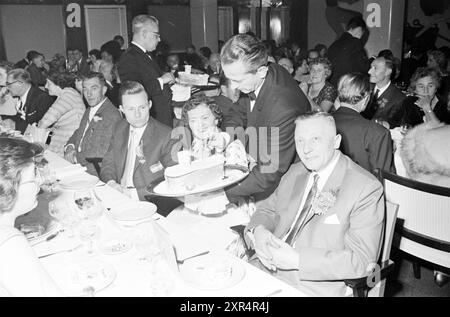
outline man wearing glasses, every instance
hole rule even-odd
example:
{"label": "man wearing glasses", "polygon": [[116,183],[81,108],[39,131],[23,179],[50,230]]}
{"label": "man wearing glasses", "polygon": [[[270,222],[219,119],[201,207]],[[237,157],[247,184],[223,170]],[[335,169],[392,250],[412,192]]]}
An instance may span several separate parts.
{"label": "man wearing glasses", "polygon": [[122,82],[129,81],[135,81],[141,83],[144,87],[153,104],[151,111],[151,115],[159,121],[171,127],[173,126],[173,119],[171,105],[172,94],[169,85],[175,82],[174,76],[170,73],[163,73],[150,53],[155,50],[161,39],[159,32],[159,22],[155,17],[147,15],[139,15],[134,18],[132,22],[133,32],[133,39],[129,48],[122,55],[118,63],[118,69],[120,78]]}
{"label": "man wearing glasses", "polygon": [[39,122],[56,99],[38,88],[32,86],[30,74],[26,71],[22,69],[13,69],[7,73],[6,87],[13,97],[17,98],[18,100],[16,107],[17,112],[15,115],[5,116],[7,115],[2,116],[2,120],[9,120],[13,122],[15,126],[15,130],[17,130],[24,133],[28,125]]}

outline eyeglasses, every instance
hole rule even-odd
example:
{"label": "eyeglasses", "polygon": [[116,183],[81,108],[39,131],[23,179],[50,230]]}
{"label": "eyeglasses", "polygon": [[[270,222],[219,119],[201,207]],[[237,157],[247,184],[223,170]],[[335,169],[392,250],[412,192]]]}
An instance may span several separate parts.
{"label": "eyeglasses", "polygon": [[18,82],[23,83],[22,81],[18,80],[14,81],[9,83],[7,81],[6,86],[6,87]]}

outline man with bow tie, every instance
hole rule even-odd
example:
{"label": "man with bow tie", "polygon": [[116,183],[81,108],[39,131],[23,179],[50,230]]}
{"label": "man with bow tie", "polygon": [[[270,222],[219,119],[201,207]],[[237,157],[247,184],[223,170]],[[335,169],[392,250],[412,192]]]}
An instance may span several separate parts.
{"label": "man with bow tie", "polygon": [[321,296],[343,296],[347,294],[345,284],[334,280],[364,277],[377,261],[380,252],[384,219],[384,202],[383,187],[377,179],[339,151],[341,136],[337,134],[333,117],[329,113],[307,113],[297,118],[295,132],[295,146],[301,162],[294,164],[284,176],[275,192],[258,206],[247,227],[246,232],[256,252],[256,264],[273,272],[275,276],[308,293]]}
{"label": "man with bow tie", "polygon": [[172,94],[169,85],[176,81],[172,73],[163,73],[156,62],[152,57],[150,53],[155,50],[158,44],[161,40],[159,32],[159,22],[155,17],[147,15],[139,15],[134,18],[132,22],[133,34],[133,39],[130,46],[122,55],[118,63],[118,70],[121,81],[135,81],[141,83],[144,87],[153,104],[151,115],[159,121],[171,127],[173,126],[173,112],[171,106]]}
{"label": "man with bow tie", "polygon": [[86,158],[103,158],[107,151],[112,136],[115,130],[116,123],[122,120],[120,113],[117,109],[105,95],[107,91],[106,82],[102,74],[93,72],[84,77],[83,82],[83,94],[89,106],[86,110],[81,120],[79,128],[73,134],[68,141],[64,151],[64,158],[73,164],[78,163],[87,167],[87,172],[93,175],[97,175],[94,165],[86,161]]}
{"label": "man with bow tie", "polygon": [[[174,158],[181,147],[178,137],[172,138],[172,129],[149,116],[152,105],[143,86],[139,83],[129,81],[122,83],[120,90],[121,102],[120,110],[124,113],[126,120],[121,121],[116,127],[114,135],[111,140],[109,149],[103,160],[100,176],[102,180],[112,187],[136,200],[145,200],[148,193],[145,188],[154,181],[162,177],[165,168],[176,164]],[[176,200],[153,196],[149,199],[157,205],[159,213],[171,211],[170,206],[174,208],[181,203]]]}
{"label": "man with bow tie", "polygon": [[20,69],[14,69],[8,72],[6,83],[7,88],[13,97],[18,98],[16,106],[17,114],[12,116],[2,116],[3,120],[7,120],[15,124],[15,129],[23,133],[24,133],[29,124],[38,123],[42,118],[56,99],[47,93],[32,85],[30,74],[26,70]]}
{"label": "man with bow tie", "polygon": [[257,164],[251,171],[248,177],[226,191],[228,197],[231,201],[238,200],[235,198],[252,196],[257,201],[267,198],[276,188],[282,176],[289,168],[295,157],[294,134],[294,124],[295,118],[311,109],[309,102],[290,74],[282,67],[273,63],[268,63],[268,50],[262,41],[250,35],[243,34],[232,37],[222,48],[221,61],[223,72],[228,79],[232,89],[237,89],[250,97],[240,101],[241,106],[245,108],[246,120],[242,120],[242,111],[237,107],[231,108],[225,117],[222,127],[233,136],[240,126],[247,131],[248,140],[242,140],[251,156],[256,160]]}

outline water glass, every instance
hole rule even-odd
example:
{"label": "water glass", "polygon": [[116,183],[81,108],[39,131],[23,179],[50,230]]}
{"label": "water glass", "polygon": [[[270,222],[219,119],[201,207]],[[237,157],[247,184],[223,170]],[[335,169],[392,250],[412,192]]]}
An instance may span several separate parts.
{"label": "water glass", "polygon": [[94,255],[94,242],[99,240],[101,233],[100,227],[94,222],[90,220],[84,220],[81,224],[79,232],[79,236],[81,241],[86,245],[86,251],[88,255]]}
{"label": "water glass", "polygon": [[101,207],[98,201],[90,190],[84,190],[80,191],[76,191],[74,194],[74,202],[76,206],[76,211],[81,212],[82,218],[94,220],[100,217],[102,212]]}

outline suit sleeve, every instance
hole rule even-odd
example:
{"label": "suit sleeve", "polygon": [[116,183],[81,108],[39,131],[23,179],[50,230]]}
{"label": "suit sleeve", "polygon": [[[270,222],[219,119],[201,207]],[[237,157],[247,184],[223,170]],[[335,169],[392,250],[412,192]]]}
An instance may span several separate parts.
{"label": "suit sleeve", "polygon": [[81,122],[83,122],[84,117],[88,115],[87,111],[86,110],[80,122],[80,124],[78,128],[77,128],[69,139],[66,144],[66,146],[70,144],[76,145],[77,141],[81,139],[81,136],[84,131],[81,131]]}
{"label": "suit sleeve", "polygon": [[375,140],[372,140],[369,144],[368,150],[369,152],[369,160],[373,170],[378,168],[379,169],[391,172],[395,172],[395,168],[393,162],[393,144],[390,134],[389,130],[383,128],[383,132],[375,135]]}
{"label": "suit sleeve", "polygon": [[114,164],[115,160],[114,159],[114,146],[115,140],[114,142],[115,137],[113,136],[116,134],[113,134],[110,142],[109,147],[104,157],[103,158],[101,166],[100,179],[104,182],[106,183],[111,180],[118,182],[118,177]]}
{"label": "suit sleeve", "polygon": [[132,59],[130,55],[124,57],[124,59],[119,62],[118,66],[119,76],[122,82],[127,81],[136,81],[141,83],[145,88],[150,98],[153,100],[153,98],[162,94],[163,92],[161,88],[160,83],[155,74],[148,73],[144,73],[138,62],[133,57]]}
{"label": "suit sleeve", "polygon": [[[277,186],[282,176],[288,169],[294,160],[295,152],[294,136],[295,126],[294,122],[297,116],[296,110],[278,114],[268,125],[267,138],[268,142],[261,142],[262,140],[257,141],[261,144],[267,144],[266,148],[258,146],[258,163],[250,173],[248,177],[227,191],[227,195],[232,196],[249,196],[253,194],[261,193],[273,187]],[[259,139],[264,134],[260,133]]]}
{"label": "suit sleeve", "polygon": [[384,217],[384,199],[382,185],[374,181],[366,185],[359,194],[350,216],[349,227],[344,236],[345,247],[341,250],[330,250],[322,248],[312,247],[300,247],[296,248],[299,254],[300,263],[298,276],[300,280],[308,280],[312,281],[327,280],[338,280],[346,278],[357,278],[366,275],[369,265],[377,262],[381,242]]}
{"label": "suit sleeve", "polygon": [[359,40],[358,39],[358,43],[356,44],[352,54],[353,56],[352,60],[355,66],[355,71],[365,74],[367,73],[370,67],[368,57],[363,45],[361,44]]}
{"label": "suit sleeve", "polygon": [[224,116],[222,124],[223,130],[225,130],[230,127],[234,128],[239,127],[246,127],[247,124],[246,119],[247,115],[246,108],[246,103],[249,100],[245,97],[243,97],[236,103],[232,105],[226,113],[224,113]]}

